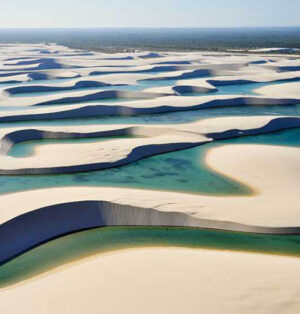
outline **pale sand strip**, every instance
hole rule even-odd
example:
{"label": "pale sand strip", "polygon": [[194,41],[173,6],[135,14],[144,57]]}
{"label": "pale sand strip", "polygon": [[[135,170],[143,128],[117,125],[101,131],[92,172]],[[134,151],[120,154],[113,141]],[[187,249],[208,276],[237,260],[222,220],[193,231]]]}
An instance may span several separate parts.
{"label": "pale sand strip", "polygon": [[275,85],[266,86],[256,89],[255,92],[264,96],[278,96],[283,97],[288,95],[290,97],[298,97],[300,94],[300,82],[289,82],[291,83],[286,83]]}
{"label": "pale sand strip", "polygon": [[113,254],[99,255],[59,269],[46,275],[0,291],[0,308],[2,313],[47,314],[72,314],[93,313],[114,314],[118,313],[127,314],[137,313],[150,314],[194,314],[198,313],[215,314],[254,314],[298,313],[300,309],[300,259],[286,257],[244,253],[174,248],[146,248],[114,252]]}

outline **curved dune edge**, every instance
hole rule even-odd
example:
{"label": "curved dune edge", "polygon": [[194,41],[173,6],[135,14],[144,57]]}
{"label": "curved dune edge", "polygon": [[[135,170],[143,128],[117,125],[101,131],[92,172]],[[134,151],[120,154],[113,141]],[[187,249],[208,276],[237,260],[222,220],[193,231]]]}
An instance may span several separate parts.
{"label": "curved dune edge", "polygon": [[[126,313],[139,312],[142,307],[144,313],[178,313],[193,312],[201,307],[205,313],[246,314],[252,314],[259,303],[259,313],[274,313],[275,309],[284,307],[287,312],[296,313],[300,308],[299,300],[295,296],[299,291],[299,259],[266,255],[173,248],[145,248],[126,251],[122,251],[104,256],[97,256],[73,266],[15,287],[3,290],[0,296],[1,306],[5,312],[20,311],[25,314],[35,314],[40,313],[47,314],[54,313],[77,314],[97,308],[101,308],[102,313]],[[247,304],[241,296],[247,296]],[[83,286],[86,293],[82,293]]]}
{"label": "curved dune edge", "polygon": [[[103,75],[112,75],[119,74],[124,75],[147,74],[155,73],[160,79],[183,79],[196,78],[219,74],[224,76],[229,71],[236,71],[245,67],[248,63],[226,63],[201,65],[196,63],[187,65],[157,65],[141,60],[133,60],[133,64],[127,61],[125,67],[121,59],[118,64],[108,64],[108,58],[101,61],[89,60],[83,61],[79,59],[69,60],[49,59],[43,59],[44,62],[19,66],[6,67],[0,70],[0,81],[7,82],[18,76],[23,78],[20,81],[53,79],[66,78],[93,77]],[[151,77],[144,77],[148,80],[151,80]]]}
{"label": "curved dune edge", "polygon": [[[15,67],[0,73],[0,83],[19,83],[23,82],[45,80],[44,84],[48,84],[47,80],[52,79],[66,79],[81,80],[84,76],[86,80],[94,80],[99,76],[103,77],[103,81],[110,84],[112,79],[114,82],[117,74],[122,84],[135,83],[139,80],[152,80],[151,74],[155,73],[157,78],[166,80],[200,78],[209,75],[221,75],[234,74],[233,72],[246,64],[209,64],[204,66],[199,64],[183,65],[166,65],[156,66],[153,64],[145,64],[137,63],[135,59],[131,64],[127,61],[125,66],[123,63],[108,62],[106,58],[100,63],[94,60],[87,60],[84,66],[80,67],[76,66],[72,67],[51,69],[34,69]],[[83,61],[78,59],[74,61],[77,64]],[[66,86],[65,82],[60,85]],[[68,63],[68,60],[63,61]],[[286,76],[289,76],[287,71]]]}
{"label": "curved dune edge", "polygon": [[284,236],[222,231],[205,229],[181,227],[110,227],[89,229],[59,237],[32,249],[11,260],[0,267],[0,289],[6,289],[12,286],[16,287],[29,281],[37,279],[50,274],[67,268],[75,264],[81,263],[88,259],[94,258],[97,255],[114,254],[116,251],[150,247],[159,247],[200,249],[237,251],[241,252],[291,256],[298,257],[300,253],[298,244],[299,242],[299,236]]}
{"label": "curved dune edge", "polygon": [[[218,87],[223,86],[253,84],[260,83],[269,83],[276,86],[280,85],[284,85],[293,82],[300,82],[300,73],[296,72],[293,76],[288,72],[286,73],[282,73],[283,75],[278,74],[276,75],[272,74],[250,75],[239,75],[217,76],[209,78],[182,79],[177,80],[175,85],[156,87],[150,87],[144,90],[148,92],[165,93],[173,94],[171,92],[175,92],[180,95],[184,95],[186,93],[210,93],[219,91]],[[262,94],[262,95],[270,97],[274,96],[275,94],[281,97],[284,95],[290,96],[294,94],[290,94],[281,92],[277,92],[273,94]],[[255,94],[259,89],[254,89]],[[300,96],[295,94],[294,96]]]}
{"label": "curved dune edge", "polygon": [[[269,56],[248,55],[250,54],[230,56],[229,54],[215,53],[175,53],[167,52],[161,53],[159,61],[152,52],[146,53],[120,53],[113,56],[107,56],[107,54],[97,52],[93,53],[76,51],[62,46],[56,46],[58,50],[54,50],[49,44],[42,47],[32,49],[27,45],[9,45],[5,47],[6,56],[2,57],[3,65],[3,77],[15,76],[18,73],[35,76],[43,75],[44,78],[57,77],[62,73],[68,71],[74,75],[81,76],[86,76],[96,74],[113,74],[122,71],[126,74],[134,73],[153,72],[159,73],[160,77],[167,76],[173,77],[160,72],[169,72],[194,70],[211,71],[244,71],[249,66],[256,70],[263,70],[271,72],[275,72],[277,69],[287,71],[292,66],[291,70],[295,70],[299,64],[295,61],[286,62],[286,56],[272,56],[272,61]],[[124,72],[124,60],[128,67],[135,67],[132,69],[128,69]],[[109,67],[116,67],[115,72]],[[216,64],[216,55],[218,58],[218,64]]]}
{"label": "curved dune edge", "polygon": [[[8,111],[2,111],[3,115],[0,118],[0,122],[6,122],[25,121],[59,119],[98,116],[124,116],[162,113],[204,109],[226,107],[264,105],[295,105],[300,103],[300,98],[266,98],[262,96],[224,96],[220,95],[191,97],[187,96],[169,96],[163,93],[163,97],[152,99],[138,100],[127,102],[123,101],[121,105],[115,104],[112,105],[103,103],[99,104],[95,103],[91,103],[87,105],[83,104],[70,104],[67,109],[59,105],[52,108],[31,109],[26,111],[18,110],[16,112]],[[122,93],[144,97],[144,98],[161,96],[161,94],[137,92],[120,92],[117,93]],[[105,91],[99,93],[110,95],[114,91]],[[37,102],[35,107],[39,107]],[[72,101],[68,98],[67,102]]]}
{"label": "curved dune edge", "polygon": [[54,205],[29,212],[14,218],[0,225],[0,236],[10,240],[0,242],[0,265],[24,252],[40,244],[69,233],[97,227],[114,226],[143,226],[174,227],[193,227],[211,229],[218,229],[232,231],[238,231],[271,234],[296,234],[300,233],[300,227],[290,228],[275,228],[243,225],[241,224],[223,221],[212,221],[204,219],[198,219],[186,214],[178,212],[165,212],[154,209],[128,206],[108,202],[96,201],[81,201]]}
{"label": "curved dune edge", "polygon": [[[41,174],[68,173],[97,170],[121,166],[134,162],[143,158],[165,153],[194,147],[211,141],[212,140],[201,135],[193,134],[190,135],[183,132],[169,132],[152,138],[138,139],[123,139],[111,141],[107,141],[103,143],[81,144],[85,147],[81,149],[81,145],[69,144],[69,158],[61,159],[61,155],[56,154],[57,158],[53,157],[52,161],[53,167],[47,167],[43,166],[47,155],[43,154],[44,158],[39,161],[39,154],[26,158],[13,158],[9,156],[1,155],[0,158],[6,165],[6,169],[0,169],[0,174]],[[56,151],[57,145],[51,145],[43,148],[52,150],[54,157]],[[42,133],[38,131],[30,131],[32,136],[41,136]],[[18,163],[22,168],[8,169],[12,166],[16,167]],[[10,143],[6,141],[5,150],[10,147]],[[23,168],[25,164],[31,166],[31,168]],[[119,132],[111,132],[112,135],[116,135]],[[104,132],[99,132],[103,136]],[[85,161],[90,159],[94,161]],[[25,162],[28,158],[28,163]],[[100,149],[104,150],[99,152]],[[71,135],[69,138],[73,138]]]}
{"label": "curved dune edge", "polygon": [[[191,79],[188,75],[189,72],[185,72],[183,76],[176,79],[176,84],[165,87],[149,87],[145,86],[145,90],[149,92],[172,94],[176,93],[183,94],[189,92],[201,92],[205,93],[218,91],[217,87],[220,86],[234,85],[256,83],[276,83],[276,82],[284,84],[290,82],[296,82],[300,80],[300,73],[296,72],[293,74],[286,72],[273,74],[247,75],[242,74],[238,75],[231,73],[231,76],[217,76],[209,78],[199,78]],[[86,88],[98,88],[110,86],[115,86],[117,91],[119,86],[130,86],[132,84],[138,84],[142,81],[154,81],[149,74],[133,74],[120,75],[119,82],[115,81],[111,81],[114,75],[108,75],[100,78],[94,77],[75,77],[70,81],[54,84],[48,83],[46,78],[42,84],[7,87],[2,90],[3,95],[10,96],[27,93],[44,92],[46,93],[58,91],[65,92],[70,91],[70,92]],[[21,78],[26,81],[26,75],[19,75],[15,81],[16,84],[22,82]],[[211,70],[211,75],[219,75],[226,74],[226,72]],[[7,83],[15,83],[11,78]],[[9,97],[4,101],[9,102]],[[268,96],[273,96],[272,94],[268,94]],[[280,94],[277,90],[276,94]],[[192,73],[190,76],[193,77]],[[5,81],[1,83],[6,83]]]}
{"label": "curved dune edge", "polygon": [[[263,134],[285,129],[300,127],[300,119],[295,117],[248,117],[235,119],[231,118],[207,119],[206,121],[167,127],[157,126],[142,127],[126,126],[121,128],[108,126],[106,130],[95,132],[71,132],[69,127],[68,132],[33,129],[24,129],[13,131],[4,131],[0,143],[0,159],[1,163],[0,174],[38,174],[67,173],[105,169],[125,165],[149,156],[193,147],[218,140],[253,135]],[[148,138],[127,140],[123,139],[112,142],[85,144],[77,145],[73,144],[69,145],[68,154],[57,144],[42,147],[38,154],[26,158],[15,158],[6,155],[14,144],[26,141],[47,138],[86,138],[98,136],[100,137],[122,135],[128,134],[145,136]],[[210,128],[205,127],[211,122]]]}
{"label": "curved dune edge", "polygon": [[7,88],[3,90],[3,94],[9,96],[26,93],[45,92],[66,91],[70,91],[79,89],[83,88],[100,87],[114,86],[118,86],[119,85],[114,85],[101,82],[102,81],[90,80],[79,80],[72,84],[50,85],[34,85],[22,86],[18,86]]}
{"label": "curved dune edge", "polygon": [[54,99],[55,100],[43,101],[35,104],[32,106],[39,106],[67,104],[71,103],[71,104],[84,102],[89,101],[93,101],[107,99],[132,98],[139,99],[151,99],[157,97],[161,97],[166,96],[169,94],[157,93],[151,93],[135,91],[126,91],[112,90],[107,91],[102,91],[94,93],[89,93],[85,95],[79,96],[72,96]]}

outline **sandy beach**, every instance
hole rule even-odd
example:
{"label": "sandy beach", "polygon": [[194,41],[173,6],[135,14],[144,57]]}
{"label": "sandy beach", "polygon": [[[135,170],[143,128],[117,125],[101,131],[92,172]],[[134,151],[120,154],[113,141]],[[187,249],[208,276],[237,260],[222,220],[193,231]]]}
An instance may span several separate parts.
{"label": "sandy beach", "polygon": [[174,248],[148,248],[116,252],[108,255],[100,255],[73,265],[61,269],[55,272],[17,286],[3,290],[0,294],[1,309],[6,312],[21,311],[26,314],[45,313],[82,313],[82,311],[94,311],[96,307],[103,313],[129,313],[142,311],[146,313],[195,313],[200,309],[206,313],[263,313],[274,313],[297,312],[300,307],[297,297],[299,293],[299,259],[295,258],[268,256],[256,254],[220,252]]}

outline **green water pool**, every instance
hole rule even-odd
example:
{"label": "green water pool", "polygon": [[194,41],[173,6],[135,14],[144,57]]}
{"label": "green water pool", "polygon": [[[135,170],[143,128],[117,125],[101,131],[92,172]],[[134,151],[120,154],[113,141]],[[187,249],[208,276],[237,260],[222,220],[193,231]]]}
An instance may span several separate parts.
{"label": "green water pool", "polygon": [[300,235],[265,235],[191,228],[184,228],[174,227],[170,228],[162,227],[107,227],[87,230],[68,235],[48,242],[25,253],[8,262],[0,267],[0,288],[19,282],[72,261],[81,259],[92,255],[117,249],[142,247],[149,246],[158,246],[181,247],[256,252],[268,254],[277,254],[295,256],[300,256]]}

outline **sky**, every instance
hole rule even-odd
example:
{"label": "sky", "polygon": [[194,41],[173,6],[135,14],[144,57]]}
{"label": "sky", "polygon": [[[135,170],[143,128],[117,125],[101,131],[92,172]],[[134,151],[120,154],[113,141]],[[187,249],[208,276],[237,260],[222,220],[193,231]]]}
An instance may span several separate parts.
{"label": "sky", "polygon": [[58,28],[107,27],[213,27],[248,27],[254,26],[258,27],[271,26],[300,26],[300,0],[0,0],[0,28]]}

